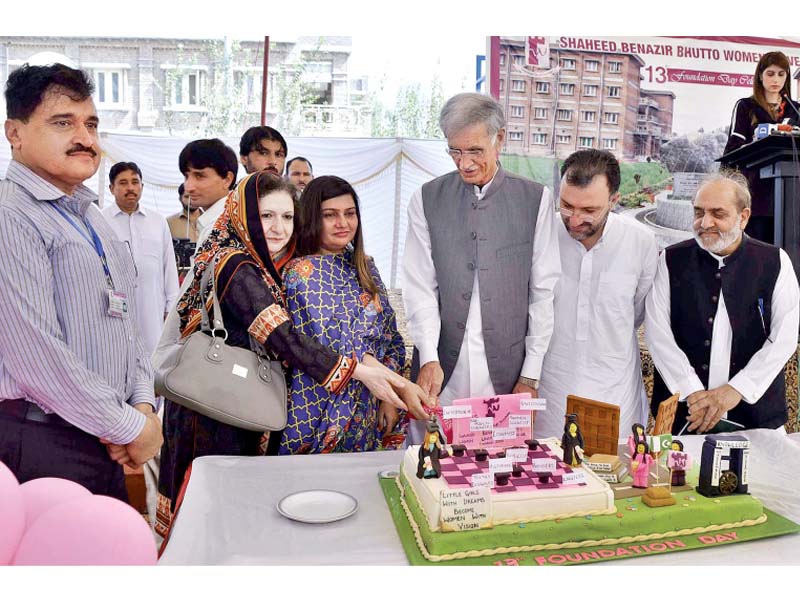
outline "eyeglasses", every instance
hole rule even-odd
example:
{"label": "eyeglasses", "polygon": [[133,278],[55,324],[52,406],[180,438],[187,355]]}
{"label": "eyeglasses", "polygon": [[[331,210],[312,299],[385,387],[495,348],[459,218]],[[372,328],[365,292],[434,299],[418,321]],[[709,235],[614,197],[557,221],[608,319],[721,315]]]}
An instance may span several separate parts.
{"label": "eyeglasses", "polygon": [[446,151],[449,156],[454,160],[459,159],[463,157],[467,157],[471,159],[479,159],[483,157],[485,152],[483,149],[476,149],[464,150],[453,148],[448,147]]}
{"label": "eyeglasses", "polygon": [[565,217],[570,218],[574,216],[579,219],[583,222],[591,225],[598,221],[602,214],[599,215],[595,214],[589,214],[578,211],[561,206],[559,208],[560,213]]}

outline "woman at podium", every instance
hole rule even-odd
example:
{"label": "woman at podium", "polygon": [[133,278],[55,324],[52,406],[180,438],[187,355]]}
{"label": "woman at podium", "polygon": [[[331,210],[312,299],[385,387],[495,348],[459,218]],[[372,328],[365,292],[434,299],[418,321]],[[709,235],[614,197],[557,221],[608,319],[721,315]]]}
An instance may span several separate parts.
{"label": "woman at podium", "polygon": [[[755,128],[762,123],[772,124],[787,123],[798,125],[799,119],[797,103],[791,100],[790,83],[790,64],[786,55],[778,50],[764,54],[758,62],[753,79],[753,94],[749,97],[739,99],[733,107],[729,137],[724,151],[725,155],[753,141]],[[772,196],[773,192],[771,182],[761,180],[757,170],[741,169],[748,181],[752,197],[752,215],[746,232],[753,237],[769,243],[774,243],[773,203]],[[729,166],[723,158],[721,166]]]}

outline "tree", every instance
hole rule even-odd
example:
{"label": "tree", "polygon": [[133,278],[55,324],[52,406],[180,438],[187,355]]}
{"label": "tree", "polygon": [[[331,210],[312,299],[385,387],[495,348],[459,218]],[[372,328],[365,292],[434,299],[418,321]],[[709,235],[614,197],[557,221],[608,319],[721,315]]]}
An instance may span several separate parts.
{"label": "tree", "polygon": [[[390,108],[386,107],[379,99],[377,94],[373,94],[371,99],[373,120],[371,130],[373,137],[404,137],[438,139],[443,137],[438,123],[439,115],[443,102],[443,97],[440,80],[437,75],[432,81],[428,94],[423,94],[420,83],[408,84],[401,86],[396,97],[394,106]],[[382,78],[379,93],[383,91],[386,81]]]}
{"label": "tree", "polygon": [[719,167],[715,160],[722,155],[727,139],[723,128],[707,133],[700,133],[691,139],[687,135],[678,136],[670,140],[661,147],[661,160],[670,172],[698,172],[705,173],[714,171]]}

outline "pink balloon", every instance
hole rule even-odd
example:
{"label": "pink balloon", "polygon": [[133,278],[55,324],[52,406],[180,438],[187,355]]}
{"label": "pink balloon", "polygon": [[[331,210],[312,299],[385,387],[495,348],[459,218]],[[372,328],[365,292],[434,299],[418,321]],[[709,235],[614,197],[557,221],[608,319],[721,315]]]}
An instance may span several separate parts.
{"label": "pink balloon", "polygon": [[23,535],[25,525],[25,507],[23,497],[17,480],[13,473],[0,461],[0,565],[9,565]]}
{"label": "pink balloon", "polygon": [[78,498],[92,496],[91,492],[76,482],[59,478],[38,478],[21,484],[20,489],[24,498],[26,515],[25,524],[26,530],[43,514],[52,508],[62,503]]}
{"label": "pink balloon", "polygon": [[157,551],[154,537],[144,518],[132,507],[114,498],[95,495],[76,499],[57,505],[40,516],[24,534],[13,560],[12,565],[60,566],[65,565],[156,565]]}

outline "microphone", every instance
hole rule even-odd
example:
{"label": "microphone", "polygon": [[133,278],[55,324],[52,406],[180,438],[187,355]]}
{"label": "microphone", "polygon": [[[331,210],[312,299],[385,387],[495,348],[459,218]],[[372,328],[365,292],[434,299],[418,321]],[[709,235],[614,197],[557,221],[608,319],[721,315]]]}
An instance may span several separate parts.
{"label": "microphone", "polygon": [[[798,117],[799,119],[800,117],[800,112],[794,104],[791,99],[785,91],[784,91],[780,93],[782,97],[786,102],[792,109]],[[799,126],[800,125],[800,121],[798,121]]]}

